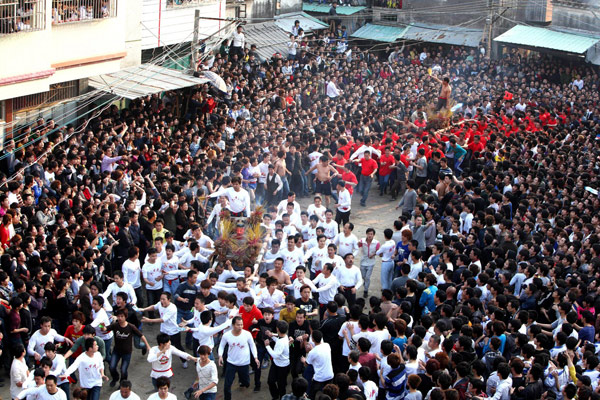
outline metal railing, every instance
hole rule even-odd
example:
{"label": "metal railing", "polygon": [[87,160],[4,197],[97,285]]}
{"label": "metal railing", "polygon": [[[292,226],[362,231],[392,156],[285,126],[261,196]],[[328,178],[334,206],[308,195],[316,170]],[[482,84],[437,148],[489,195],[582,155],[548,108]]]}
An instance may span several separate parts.
{"label": "metal railing", "polygon": [[52,24],[60,24],[87,21],[115,17],[117,16],[117,0],[52,0]]}
{"label": "metal railing", "polygon": [[198,5],[215,3],[218,0],[167,0],[166,8],[179,8],[192,7]]}
{"label": "metal railing", "polygon": [[45,0],[0,0],[0,35],[12,34],[14,33],[41,30],[45,28]]}

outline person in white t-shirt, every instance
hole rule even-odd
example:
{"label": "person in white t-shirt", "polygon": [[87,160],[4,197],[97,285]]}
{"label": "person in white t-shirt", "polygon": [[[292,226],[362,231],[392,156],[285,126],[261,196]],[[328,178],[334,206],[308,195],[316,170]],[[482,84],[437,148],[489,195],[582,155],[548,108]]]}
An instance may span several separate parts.
{"label": "person in white t-shirt", "polygon": [[313,366],[314,370],[313,380],[309,397],[314,399],[317,392],[323,389],[326,383],[333,379],[334,375],[333,370],[331,348],[328,343],[322,342],[323,335],[321,331],[315,330],[311,335],[314,346],[309,343],[306,344],[306,349],[307,353],[306,357],[302,357],[301,361]]}
{"label": "person in white t-shirt", "polygon": [[59,376],[60,379],[66,379],[78,369],[79,375],[79,386],[88,390],[88,400],[99,400],[103,380],[108,382],[109,378],[104,373],[104,362],[102,356],[98,351],[98,345],[92,337],[85,340],[84,347],[85,351],[73,362],[63,375]]}
{"label": "person in white t-shirt", "polygon": [[55,341],[64,342],[70,346],[74,345],[72,341],[58,334],[55,330],[51,328],[52,318],[45,316],[40,319],[40,329],[31,336],[27,349],[28,355],[33,356],[36,361],[39,361],[45,354],[44,347],[46,343]]}
{"label": "person in white t-shirt", "polygon": [[123,266],[122,264],[123,278],[124,282],[132,286],[135,292],[138,303],[142,298],[142,291],[141,272],[141,268],[139,258],[139,249],[135,246],[128,249],[128,259],[124,261]]}
{"label": "person in white t-shirt", "polygon": [[92,305],[92,316],[93,320],[90,325],[96,330],[96,336],[104,341],[105,345],[105,349],[106,359],[110,360],[112,354],[111,351],[111,346],[113,339],[113,332],[103,332],[102,329],[103,327],[107,327],[111,324],[111,320],[103,306],[104,306],[105,300],[103,296],[98,295],[93,298]]}
{"label": "person in white t-shirt", "polygon": [[67,397],[64,391],[57,386],[57,377],[53,375],[49,375],[45,379],[46,383],[36,387],[33,387],[22,391],[14,398],[21,400],[27,397],[38,400],[67,400]]}
{"label": "person in white t-shirt", "polygon": [[337,235],[332,242],[338,247],[337,254],[343,258],[346,254],[350,253],[356,256],[359,250],[358,239],[352,232],[354,228],[354,224],[349,222],[345,224],[344,223],[342,232]]}
{"label": "person in white t-shirt", "polygon": [[243,321],[241,317],[237,316],[232,319],[233,329],[223,335],[218,349],[219,361],[219,366],[223,366],[224,361],[223,357],[225,346],[228,345],[227,367],[225,372],[224,395],[224,400],[231,400],[231,388],[237,372],[240,382],[240,386],[249,387],[250,383],[249,374],[250,357],[253,356],[256,365],[260,365],[256,346],[251,333],[243,329]]}
{"label": "person in white t-shirt", "polygon": [[319,221],[324,222],[325,220],[325,215],[326,209],[327,208],[322,205],[322,199],[319,195],[314,197],[314,202],[308,206],[307,211],[309,215],[309,217],[313,215],[317,216]]}
{"label": "person in white t-shirt", "polygon": [[[158,256],[158,252],[156,248],[152,248],[148,250],[148,254],[145,262],[142,268],[142,276],[145,284],[148,303],[150,304],[154,304],[159,301],[160,295],[162,293],[164,273],[162,271],[162,262]],[[154,318],[154,310],[149,313],[150,318]]]}
{"label": "person in white t-shirt", "polygon": [[112,305],[114,306],[116,302],[116,297],[117,293],[122,292],[126,293],[128,296],[128,303],[135,305],[137,304],[137,296],[135,292],[134,287],[130,284],[125,282],[124,277],[123,271],[117,270],[113,272],[113,276],[114,282],[110,283],[107,288],[103,295],[104,298],[112,300]]}
{"label": "person in white t-shirt", "polygon": [[14,356],[11,366],[10,371],[10,393],[12,400],[24,389],[23,385],[28,378],[29,372],[27,365],[25,361],[25,348],[21,345],[17,345],[12,348],[12,352]]}
{"label": "person in white t-shirt", "polygon": [[174,375],[172,367],[172,360],[173,356],[178,356],[182,359],[189,360],[196,362],[198,359],[181,350],[171,345],[171,339],[169,335],[165,333],[160,333],[157,337],[157,346],[152,347],[149,351],[147,361],[151,363],[152,367],[151,376],[153,386],[157,389],[157,380],[161,378],[169,379]]}
{"label": "person in white t-shirt", "polygon": [[[180,328],[177,323],[177,307],[171,301],[172,295],[167,292],[163,292],[160,297],[160,301],[141,310],[142,312],[149,311],[153,309],[158,311],[159,315],[159,318],[152,318],[142,317],[142,323],[160,323],[160,332],[168,335],[173,345],[182,352],[184,351],[181,343]],[[181,362],[184,369],[188,367],[186,356],[180,356]]]}
{"label": "person in white t-shirt", "polygon": [[109,398],[109,400],[140,400],[139,396],[131,390],[132,388],[132,383],[128,380],[121,380],[119,390],[113,392]]}
{"label": "person in white t-shirt", "polygon": [[177,396],[169,392],[170,386],[170,380],[166,377],[161,377],[156,380],[156,386],[157,392],[149,396],[147,400],[177,400]]}

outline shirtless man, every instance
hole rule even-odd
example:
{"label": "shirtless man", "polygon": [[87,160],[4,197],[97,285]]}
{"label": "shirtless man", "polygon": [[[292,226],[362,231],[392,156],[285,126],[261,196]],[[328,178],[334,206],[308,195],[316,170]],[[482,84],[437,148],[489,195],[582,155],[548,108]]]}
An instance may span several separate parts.
{"label": "shirtless man", "polygon": [[319,194],[325,196],[326,207],[329,208],[330,202],[330,197],[332,193],[331,183],[331,179],[339,174],[335,168],[329,163],[329,159],[325,156],[320,156],[320,162],[309,169],[304,175],[307,175],[316,169],[317,171],[315,181],[315,194]]}
{"label": "shirtless man", "polygon": [[436,111],[439,111],[443,109],[446,109],[448,105],[448,101],[451,95],[452,88],[449,84],[450,81],[448,77],[445,77],[441,80],[435,76],[432,75],[433,79],[442,84],[438,101],[436,108]]}
{"label": "shirtless man", "polygon": [[278,289],[283,290],[287,285],[291,285],[291,280],[289,274],[283,270],[284,260],[280,257],[274,261],[274,269],[270,270],[267,272],[270,277],[275,277],[278,282]]}
{"label": "shirtless man", "polygon": [[[279,175],[283,185],[283,189],[281,192],[283,197],[283,193],[287,194],[290,191],[289,184],[287,177],[289,175],[292,173],[287,169],[285,160],[285,156],[286,152],[283,150],[279,150],[277,153],[277,159],[274,160],[275,173]],[[284,199],[279,199],[282,200]]]}

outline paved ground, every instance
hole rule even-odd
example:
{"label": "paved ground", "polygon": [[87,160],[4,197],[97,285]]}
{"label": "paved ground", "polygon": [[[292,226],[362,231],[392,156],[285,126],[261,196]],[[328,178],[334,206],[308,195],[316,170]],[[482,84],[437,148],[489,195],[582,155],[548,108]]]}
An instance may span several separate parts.
{"label": "paved ground", "polygon": [[[360,207],[358,195],[353,196],[351,216],[350,220],[355,226],[354,233],[359,239],[365,236],[365,232],[368,227],[376,228],[376,239],[383,243],[383,229],[390,227],[400,214],[395,209],[395,202],[389,201],[389,196],[380,197],[378,192],[377,185],[374,184],[367,202],[367,207]],[[133,390],[144,400],[153,392],[150,377],[150,366],[139,350],[135,350],[129,369],[129,378],[133,384]],[[195,366],[190,363],[189,369],[182,369],[180,360],[175,360],[173,364],[174,376],[172,380],[171,392],[175,394],[180,400],[184,399],[183,392],[195,381]],[[249,396],[258,400],[266,400],[270,399],[267,383],[268,368],[262,372],[262,391],[256,394],[252,392],[253,385],[248,389],[240,389],[236,378],[233,387],[233,400],[242,399]],[[370,295],[377,294],[380,289],[380,262],[378,262],[372,275],[371,282]],[[143,327],[151,346],[156,344],[157,325]],[[101,391],[101,400],[107,400],[116,388],[110,388],[106,382]],[[5,377],[4,387],[0,388],[1,399],[9,399],[9,378]],[[311,198],[303,198],[298,200],[304,210],[312,202]],[[223,399],[223,379],[219,380],[217,400]],[[105,370],[108,376],[108,365]],[[360,257],[356,259],[357,266]],[[251,383],[254,379],[251,374]],[[292,381],[290,377],[288,384]]]}

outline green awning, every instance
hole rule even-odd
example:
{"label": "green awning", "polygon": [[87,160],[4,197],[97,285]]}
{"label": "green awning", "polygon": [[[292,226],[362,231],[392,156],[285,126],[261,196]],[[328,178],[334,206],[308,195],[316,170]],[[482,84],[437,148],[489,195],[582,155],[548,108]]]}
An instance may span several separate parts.
{"label": "green awning", "polygon": [[571,53],[578,54],[582,54],[599,42],[599,39],[587,36],[570,33],[560,32],[544,28],[517,25],[493,40],[497,42],[521,46],[536,48],[541,48]]}
{"label": "green awning", "polygon": [[373,40],[383,42],[392,43],[401,38],[404,33],[408,28],[407,27],[389,26],[373,24],[366,24],[359,29],[350,36],[359,39]]}
{"label": "green awning", "polygon": [[[331,4],[303,3],[302,11],[308,12],[323,13],[328,14],[331,8]],[[353,15],[367,8],[364,6],[347,6],[337,5],[336,11],[338,15]]]}

